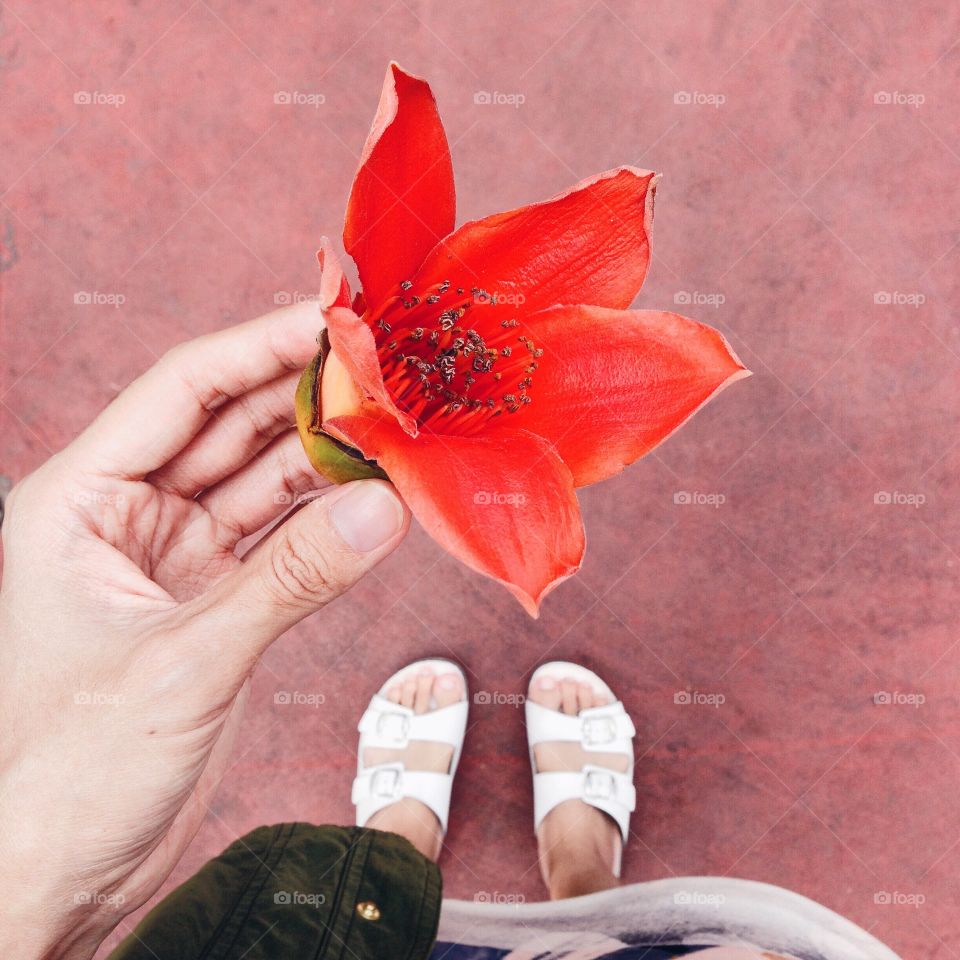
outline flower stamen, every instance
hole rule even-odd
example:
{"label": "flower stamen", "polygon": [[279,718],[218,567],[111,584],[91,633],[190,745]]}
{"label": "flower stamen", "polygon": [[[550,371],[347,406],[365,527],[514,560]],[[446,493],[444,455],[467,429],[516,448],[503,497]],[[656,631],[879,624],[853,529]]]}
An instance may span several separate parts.
{"label": "flower stamen", "polygon": [[[389,298],[375,313],[364,317],[374,333],[385,386],[399,406],[416,419],[421,427],[454,417],[456,433],[471,433],[482,428],[483,424],[505,412],[516,413],[532,401],[529,392],[537,365],[531,358],[544,354],[528,336],[514,334],[521,322],[515,316],[502,319],[498,325],[485,317],[482,308],[497,304],[497,298],[481,287],[453,287],[449,279],[412,295],[413,281],[400,282],[400,294]],[[467,324],[466,317],[475,305],[481,312]],[[512,344],[518,341],[528,349],[517,351]],[[455,426],[448,422],[444,429]]]}

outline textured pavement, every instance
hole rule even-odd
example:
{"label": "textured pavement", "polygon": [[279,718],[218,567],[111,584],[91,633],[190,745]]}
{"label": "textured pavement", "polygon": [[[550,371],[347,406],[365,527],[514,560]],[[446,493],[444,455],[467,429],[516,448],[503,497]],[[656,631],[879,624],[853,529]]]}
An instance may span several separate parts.
{"label": "textured pavement", "polygon": [[0,474],[18,479],[70,439],[121,387],[172,344],[315,293],[317,237],[339,237],[343,208],[389,58],[432,81],[452,145],[461,220],[548,196],[591,174],[626,162],[661,171],[650,276],[637,304],[681,311],[721,328],[756,376],[731,388],[654,454],[615,479],[581,492],[589,545],[583,572],[553,593],[536,623],[501,589],[445,557],[420,530],[364,584],[276,644],[257,675],[241,745],[207,820],[172,880],[182,879],[239,834],[267,820],[348,820],[356,717],[386,672],[420,655],[454,655],[468,666],[475,702],[443,866],[449,895],[467,898],[494,892],[540,898],[521,711],[511,702],[544,658],[579,659],[609,678],[637,720],[639,806],[624,871],[629,882],[697,872],[772,881],[817,899],[862,925],[906,957],[946,960],[960,954],[960,725],[957,720],[960,418],[958,296],[960,7],[943,2],[579,2],[231,3],[221,0],[40,5],[14,0],[0,5]]}

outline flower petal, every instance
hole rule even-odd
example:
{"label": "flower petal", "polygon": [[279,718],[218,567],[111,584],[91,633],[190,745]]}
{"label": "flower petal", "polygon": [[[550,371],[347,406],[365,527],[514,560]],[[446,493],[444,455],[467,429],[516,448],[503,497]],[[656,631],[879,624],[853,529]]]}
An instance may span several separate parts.
{"label": "flower petal", "polygon": [[652,311],[618,311],[583,305],[558,307],[524,318],[524,328],[544,351],[529,392],[533,400],[515,417],[499,418],[490,425],[493,432],[523,427],[551,442],[570,469],[577,487],[609,477],[653,449],[728,384],[749,375],[721,333],[703,324],[672,313]]}
{"label": "flower petal", "polygon": [[644,282],[650,255],[649,234],[652,223],[655,189],[659,177],[652,172],[624,166],[585,180],[555,198],[465,224],[431,251],[413,282],[415,291],[447,278],[460,288],[479,287],[495,298],[494,312],[516,314],[518,305],[530,312],[559,304],[590,303],[612,308],[626,308],[632,301]]}
{"label": "flower petal", "polygon": [[452,165],[447,141],[429,85],[392,62],[388,68],[378,110],[364,149],[348,203],[343,234],[344,246],[357,263],[367,305],[375,305],[398,291],[398,284],[412,275],[433,246],[453,229],[455,221],[455,197]]}
{"label": "flower petal", "polygon": [[416,419],[398,408],[385,386],[373,333],[367,324],[351,310],[345,307],[334,306],[323,312],[331,348],[365,396],[369,397],[394,418],[404,431],[413,436],[417,435],[418,429]]}
{"label": "flower petal", "polygon": [[324,311],[334,306],[341,307],[350,307],[351,301],[351,291],[339,260],[328,238],[324,236],[321,240],[320,248],[317,253],[317,258],[321,272],[321,276],[319,298],[321,307]]}
{"label": "flower petal", "polygon": [[446,550],[476,571],[502,582],[532,616],[537,616],[540,602],[553,587],[579,569],[585,545],[582,522],[570,472],[547,442],[524,430],[500,430],[494,435],[455,438],[422,431],[416,439],[407,436],[392,420],[363,417],[340,417],[323,425],[381,465],[425,530]]}

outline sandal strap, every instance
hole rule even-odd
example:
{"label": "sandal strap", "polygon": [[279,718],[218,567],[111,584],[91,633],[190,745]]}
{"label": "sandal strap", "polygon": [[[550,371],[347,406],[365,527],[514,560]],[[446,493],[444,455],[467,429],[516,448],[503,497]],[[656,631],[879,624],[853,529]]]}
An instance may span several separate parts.
{"label": "sandal strap", "polygon": [[548,813],[561,803],[571,799],[578,799],[608,814],[616,823],[620,830],[623,841],[627,843],[630,815],[636,807],[636,793],[631,773],[624,773],[604,767],[587,764],[579,771],[535,772],[533,782],[535,830],[539,827]]}
{"label": "sandal strap", "polygon": [[616,753],[633,756],[631,740],[636,734],[635,728],[621,701],[580,711],[577,715],[564,714],[557,710],[550,709],[528,699],[525,705],[528,740],[530,746],[553,741],[578,742],[585,751]]}
{"label": "sandal strap", "polygon": [[453,774],[430,771],[409,771],[401,761],[376,765],[365,769],[359,773],[353,782],[351,798],[357,809],[357,825],[363,827],[374,814],[404,798],[414,798],[426,806],[437,816],[444,834],[447,828],[447,822],[453,778]]}
{"label": "sandal strap", "polygon": [[468,712],[468,702],[464,699],[445,707],[419,714],[414,713],[412,709],[392,702],[379,694],[375,694],[357,726],[363,738],[363,746],[390,749],[404,749],[411,740],[437,742],[456,748],[462,743]]}

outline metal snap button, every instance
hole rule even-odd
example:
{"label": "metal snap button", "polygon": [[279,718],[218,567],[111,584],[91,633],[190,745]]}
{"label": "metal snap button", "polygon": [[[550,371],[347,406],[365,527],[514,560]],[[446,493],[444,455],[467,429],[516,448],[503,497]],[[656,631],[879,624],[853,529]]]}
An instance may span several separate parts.
{"label": "metal snap button", "polygon": [[358,903],[356,907],[357,913],[364,919],[370,921],[376,921],[380,919],[381,915],[381,911],[375,903],[370,901],[364,901]]}

